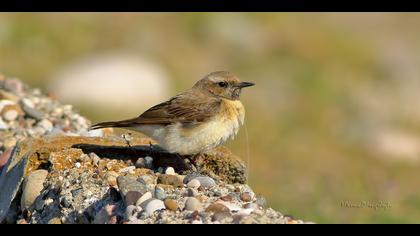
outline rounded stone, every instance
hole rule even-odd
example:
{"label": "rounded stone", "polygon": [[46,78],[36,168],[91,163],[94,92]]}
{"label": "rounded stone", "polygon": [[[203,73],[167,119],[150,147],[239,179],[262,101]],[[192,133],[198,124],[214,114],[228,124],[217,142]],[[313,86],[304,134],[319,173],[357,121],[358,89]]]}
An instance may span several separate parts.
{"label": "rounded stone", "polygon": [[196,179],[193,179],[187,183],[187,187],[195,189],[197,189],[201,186],[200,181]]}
{"label": "rounded stone", "polygon": [[215,213],[222,212],[230,212],[229,208],[224,205],[220,203],[214,203],[210,205],[206,208],[206,212],[211,212]]}
{"label": "rounded stone", "polygon": [[29,174],[26,178],[23,184],[23,191],[21,199],[21,208],[24,209],[28,209],[33,204],[36,199],[40,194],[44,187],[43,184],[48,174],[48,171],[44,170],[36,170]]}
{"label": "rounded stone", "polygon": [[151,199],[145,204],[144,211],[148,214],[152,214],[156,211],[164,209],[166,209],[164,202],[158,199]]}
{"label": "rounded stone", "polygon": [[205,176],[200,177],[202,176],[198,177],[195,177],[194,179],[199,181],[201,186],[205,188],[210,188],[216,185],[215,181],[212,178]]}
{"label": "rounded stone", "polygon": [[155,198],[162,200],[166,198],[166,194],[164,190],[165,189],[160,188],[162,187],[156,186],[155,189],[154,194]]}
{"label": "rounded stone", "polygon": [[250,193],[246,192],[245,192],[240,195],[240,199],[245,202],[250,202],[252,199],[252,197]]}
{"label": "rounded stone", "polygon": [[165,174],[170,175],[175,175],[176,174],[175,171],[173,167],[167,167],[165,171]]}
{"label": "rounded stone", "polygon": [[165,199],[164,202],[164,204],[167,209],[172,211],[176,211],[178,208],[178,204],[175,200],[171,199],[167,198],[169,199]]}
{"label": "rounded stone", "polygon": [[200,201],[194,197],[190,197],[186,199],[185,206],[184,210],[191,211],[201,211],[202,209],[202,205]]}
{"label": "rounded stone", "polygon": [[174,175],[161,174],[158,178],[158,183],[160,184],[171,185],[175,187],[183,187],[183,184],[181,180]]}
{"label": "rounded stone", "polygon": [[147,192],[141,196],[136,202],[136,206],[139,206],[144,202],[152,198],[152,194],[149,192]]}
{"label": "rounded stone", "polygon": [[12,109],[5,111],[3,114],[3,118],[7,121],[11,121],[16,120],[19,115],[18,111],[13,109]]}
{"label": "rounded stone", "polygon": [[40,123],[39,121],[37,125],[43,129],[48,132],[51,132],[53,128],[53,126],[52,122],[47,119],[44,119],[40,121]]}
{"label": "rounded stone", "polygon": [[187,195],[190,197],[194,197],[198,195],[198,193],[195,189],[191,188],[188,188],[187,191]]}

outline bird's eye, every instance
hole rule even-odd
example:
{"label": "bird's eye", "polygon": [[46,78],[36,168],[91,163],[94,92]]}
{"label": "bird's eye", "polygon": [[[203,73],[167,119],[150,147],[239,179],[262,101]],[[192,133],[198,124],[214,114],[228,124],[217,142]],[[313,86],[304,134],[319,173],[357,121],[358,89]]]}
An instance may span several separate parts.
{"label": "bird's eye", "polygon": [[220,82],[217,84],[221,87],[227,87],[227,83],[225,82]]}

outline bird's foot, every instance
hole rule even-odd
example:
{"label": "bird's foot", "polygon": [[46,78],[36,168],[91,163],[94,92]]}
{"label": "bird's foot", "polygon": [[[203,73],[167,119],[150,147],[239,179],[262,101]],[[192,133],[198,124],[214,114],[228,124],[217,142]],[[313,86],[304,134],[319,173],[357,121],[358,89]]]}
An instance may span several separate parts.
{"label": "bird's foot", "polygon": [[125,141],[127,145],[127,146],[131,148],[130,140],[131,141],[133,140],[133,136],[132,138],[131,133],[126,133],[128,134],[123,134],[122,137]]}

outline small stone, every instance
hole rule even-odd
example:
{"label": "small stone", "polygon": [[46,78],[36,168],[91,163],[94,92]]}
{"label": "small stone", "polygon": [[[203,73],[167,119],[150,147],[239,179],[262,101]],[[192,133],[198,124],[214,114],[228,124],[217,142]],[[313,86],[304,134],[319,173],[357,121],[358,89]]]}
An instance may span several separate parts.
{"label": "small stone", "polygon": [[205,211],[208,212],[218,213],[219,212],[230,212],[229,208],[224,205],[220,203],[214,203],[212,204],[207,207]]}
{"label": "small stone", "polygon": [[117,184],[120,191],[120,193],[123,198],[126,205],[135,205],[135,204],[140,197],[144,195],[148,191],[147,187],[143,184],[137,181],[135,178],[127,176],[120,176],[118,177],[117,178]]}
{"label": "small stone", "polygon": [[164,204],[167,209],[172,211],[176,211],[178,209],[178,205],[176,201],[172,199],[168,199],[170,198],[164,200]]}
{"label": "small stone", "polygon": [[228,218],[231,218],[232,216],[233,215],[229,212],[222,211],[224,212],[218,212],[214,213],[212,217],[212,221],[216,221],[220,222]]}
{"label": "small stone", "polygon": [[99,166],[99,163],[101,159],[100,158],[97,154],[92,152],[91,154],[90,152],[88,156],[92,159],[92,163],[96,166]]}
{"label": "small stone", "polygon": [[37,125],[43,129],[48,132],[51,132],[53,128],[53,126],[52,122],[47,119],[44,119],[40,121],[40,123],[39,121]]}
{"label": "small stone", "polygon": [[148,215],[152,214],[156,211],[164,209],[166,209],[164,202],[158,199],[149,199],[145,205],[144,210]]}
{"label": "small stone", "polygon": [[17,79],[13,78],[14,79],[7,79],[3,82],[3,86],[6,90],[11,92],[15,94],[22,94],[23,90],[23,85],[21,81]]}
{"label": "small stone", "polygon": [[138,168],[146,168],[146,163],[144,158],[138,158],[136,162],[135,163],[135,167]]}
{"label": "small stone", "polygon": [[136,168],[135,166],[130,166],[123,168],[119,170],[119,173],[129,173],[133,174]]}
{"label": "small stone", "polygon": [[56,217],[51,219],[48,221],[48,224],[62,224],[62,222],[60,218]]}
{"label": "small stone", "polygon": [[155,198],[156,198],[160,200],[162,200],[166,198],[166,194],[164,190],[161,187],[157,186],[156,185],[154,194]]}
{"label": "small stone", "polygon": [[9,109],[6,111],[1,112],[3,113],[3,118],[7,121],[11,121],[16,120],[19,115],[18,111],[14,109]]}
{"label": "small stone", "polygon": [[110,171],[106,173],[105,178],[107,182],[110,186],[116,186],[117,184],[117,177],[119,176],[116,172],[112,171]]}
{"label": "small stone", "polygon": [[156,178],[154,176],[150,175],[143,175],[141,176],[136,180],[143,184],[148,185],[156,184]]}
{"label": "small stone", "polygon": [[161,174],[158,178],[158,181],[156,181],[160,184],[171,185],[178,188],[183,187],[183,184],[176,176],[172,175]]}
{"label": "small stone", "polygon": [[197,189],[201,186],[200,181],[196,179],[193,179],[187,183],[187,187],[195,189]]}
{"label": "small stone", "polygon": [[198,193],[195,189],[191,188],[188,188],[187,190],[187,194],[189,197],[193,197],[198,195]]}
{"label": "small stone", "polygon": [[76,162],[75,165],[76,168],[80,168],[81,167],[81,163],[80,162]]}
{"label": "small stone", "polygon": [[193,197],[188,197],[185,203],[185,206],[184,210],[191,211],[200,211],[202,210],[202,206],[201,202],[197,199]]}
{"label": "small stone", "polygon": [[126,205],[136,205],[136,204],[141,198],[141,197],[145,195],[140,192],[136,191],[130,191],[126,193],[124,198]]}
{"label": "small stone", "polygon": [[23,191],[21,199],[21,208],[24,209],[28,209],[34,202],[41,192],[44,187],[43,184],[48,174],[48,171],[44,170],[36,170],[29,174],[26,178],[23,184]]}
{"label": "small stone", "polygon": [[176,174],[174,168],[172,167],[168,167],[167,169],[166,167],[165,174],[170,175],[175,175]]}
{"label": "small stone", "polygon": [[147,192],[144,194],[137,200],[135,205],[137,206],[141,206],[142,203],[152,198],[152,194],[149,192]]}
{"label": "small stone", "polygon": [[145,166],[144,168],[152,169],[153,167],[153,158],[149,156],[147,156],[144,158],[145,162],[144,164]]}
{"label": "small stone", "polygon": [[128,205],[125,211],[125,219],[128,219],[133,216],[135,212],[137,207],[133,205],[129,205],[129,207]]}
{"label": "small stone", "polygon": [[216,185],[215,181],[212,178],[205,176],[201,177],[197,177],[193,179],[200,181],[198,182],[200,182],[200,186],[204,187],[205,188],[210,188]]}
{"label": "small stone", "polygon": [[46,115],[42,112],[34,108],[28,106],[24,104],[22,104],[22,109],[28,117],[33,118],[37,120],[41,120],[45,118]]}
{"label": "small stone", "polygon": [[196,196],[196,197],[199,201],[203,203],[206,202],[207,202],[208,198],[206,195],[200,195]]}
{"label": "small stone", "polygon": [[227,196],[224,196],[220,198],[221,200],[229,202],[234,200],[234,197],[230,195],[225,195]]}
{"label": "small stone", "polygon": [[250,202],[252,199],[251,195],[249,194],[251,193],[245,192],[240,195],[240,199],[245,202]]}

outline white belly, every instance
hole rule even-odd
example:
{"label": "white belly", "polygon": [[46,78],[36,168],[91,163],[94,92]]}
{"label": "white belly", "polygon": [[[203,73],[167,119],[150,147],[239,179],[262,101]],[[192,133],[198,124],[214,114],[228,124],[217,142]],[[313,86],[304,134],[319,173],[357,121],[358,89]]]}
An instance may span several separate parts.
{"label": "white belly", "polygon": [[216,117],[209,121],[198,126],[189,128],[183,127],[181,123],[164,126],[152,125],[145,125],[132,129],[141,132],[156,140],[161,147],[172,153],[178,153],[182,155],[189,155],[198,153],[209,150],[225,142],[229,139],[233,139],[238,132],[240,127],[244,122],[244,111],[242,106],[239,102],[238,109],[234,109],[236,114],[230,118],[226,118]]}

